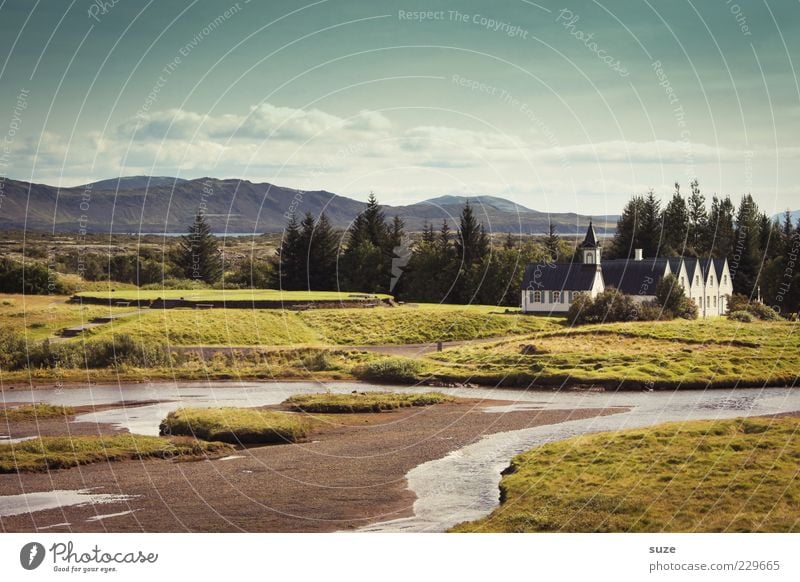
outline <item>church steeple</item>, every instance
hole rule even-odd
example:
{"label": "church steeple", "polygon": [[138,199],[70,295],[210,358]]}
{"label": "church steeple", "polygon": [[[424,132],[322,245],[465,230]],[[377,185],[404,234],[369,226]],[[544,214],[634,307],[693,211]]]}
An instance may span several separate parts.
{"label": "church steeple", "polygon": [[585,264],[600,264],[601,256],[601,245],[599,242],[592,224],[591,218],[590,220],[584,241],[578,246],[582,251],[582,262]]}

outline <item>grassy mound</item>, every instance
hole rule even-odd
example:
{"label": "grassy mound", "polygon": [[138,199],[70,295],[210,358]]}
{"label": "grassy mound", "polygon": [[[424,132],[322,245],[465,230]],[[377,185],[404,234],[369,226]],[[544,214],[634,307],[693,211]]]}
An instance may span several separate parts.
{"label": "grassy mound", "polygon": [[751,418],[719,421],[701,421],[665,424],[653,428],[585,436],[543,446],[517,456],[501,482],[501,506],[486,518],[457,526],[454,531],[469,532],[800,532],[800,480],[797,473],[800,460],[800,418]]}
{"label": "grassy mound", "polygon": [[187,457],[221,453],[230,450],[230,446],[222,443],[211,443],[183,438],[166,439],[158,437],[128,434],[109,436],[42,437],[15,444],[0,444],[0,473],[37,472],[66,468],[98,462],[106,462],[133,459]]}
{"label": "grassy mound", "polygon": [[[725,318],[714,318],[709,320],[649,322],[584,326],[578,329],[568,329],[496,342],[461,346],[429,355],[438,365],[429,369],[431,375],[451,379],[486,384],[506,380],[508,384],[525,385],[531,381],[539,385],[559,385],[564,382],[576,384],[601,384],[616,388],[623,380],[628,388],[647,386],[660,389],[779,385],[791,385],[797,374],[797,361],[800,356],[800,327],[790,322],[762,322],[757,326],[741,324]],[[539,349],[532,353],[522,348],[532,342]]]}
{"label": "grassy mound", "polygon": [[4,418],[9,422],[30,421],[40,419],[70,416],[74,415],[74,409],[70,407],[53,405],[41,403],[34,404],[2,409],[0,412],[0,419]]}
{"label": "grassy mound", "polygon": [[323,393],[292,396],[283,403],[296,411],[319,413],[354,413],[387,411],[406,407],[425,406],[452,401],[454,398],[437,392],[432,392],[416,394],[408,394],[385,392],[368,392],[364,393],[342,394]]}
{"label": "grassy mound", "polygon": [[306,437],[310,427],[309,421],[303,417],[281,412],[267,411],[249,408],[223,407],[219,408],[182,408],[170,413],[160,424],[160,434],[165,435],[178,435],[193,436],[204,440],[246,444],[296,442]]}

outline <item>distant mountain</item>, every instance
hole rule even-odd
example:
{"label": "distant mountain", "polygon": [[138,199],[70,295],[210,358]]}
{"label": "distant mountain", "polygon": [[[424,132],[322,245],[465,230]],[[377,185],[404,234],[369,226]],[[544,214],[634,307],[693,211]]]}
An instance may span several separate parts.
{"label": "distant mountain", "polygon": [[[203,209],[215,232],[280,232],[285,226],[288,214],[294,211],[300,219],[307,211],[318,216],[323,210],[336,228],[345,229],[364,208],[365,203],[324,191],[304,191],[246,180],[205,178],[186,180],[163,177],[134,176],[101,181],[79,187],[61,188],[6,179],[0,217],[0,228],[38,230],[77,233],[82,229],[96,233],[183,233],[196,212]],[[538,234],[547,232],[549,222],[553,221],[559,233],[583,235],[589,217],[571,213],[549,214],[526,208],[504,199],[490,196],[469,198],[488,232]],[[387,217],[398,215],[405,221],[407,231],[421,231],[425,223],[434,223],[437,230],[443,219],[455,227],[466,197],[444,196],[407,206],[383,207]],[[598,233],[614,231],[616,217],[593,217]]]}
{"label": "distant mountain", "polygon": [[[797,224],[798,220],[800,220],[800,210],[794,210],[790,211],[791,219],[794,224]],[[784,219],[784,214],[786,214],[782,212],[777,214],[773,215],[772,219],[777,220],[782,223]]]}
{"label": "distant mountain", "polygon": [[91,187],[93,189],[123,190],[140,189],[159,187],[169,187],[175,184],[186,182],[188,180],[172,177],[142,176],[128,176],[103,180],[79,186],[77,187],[83,189]]}
{"label": "distant mountain", "polygon": [[456,205],[463,206],[468,199],[471,204],[478,206],[487,206],[503,212],[535,212],[530,209],[503,198],[491,196],[476,196],[470,197],[462,196],[446,195],[424,201],[425,204],[448,206]]}

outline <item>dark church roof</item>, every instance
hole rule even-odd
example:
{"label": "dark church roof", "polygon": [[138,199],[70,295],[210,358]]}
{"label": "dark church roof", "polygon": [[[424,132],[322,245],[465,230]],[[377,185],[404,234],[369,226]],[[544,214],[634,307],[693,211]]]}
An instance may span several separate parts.
{"label": "dark church roof", "polygon": [[654,259],[633,260],[629,259],[607,260],[601,263],[605,287],[614,287],[626,294],[633,295],[655,295],[656,287],[666,272],[667,259],[660,258]]}
{"label": "dark church roof", "polygon": [[591,289],[597,272],[597,265],[593,264],[569,263],[541,263],[537,264],[529,264],[526,268],[523,280],[523,290],[548,290],[587,291]]}
{"label": "dark church roof", "polygon": [[590,220],[586,235],[584,241],[580,244],[580,248],[596,248],[600,247],[595,231],[592,224],[591,220]]}

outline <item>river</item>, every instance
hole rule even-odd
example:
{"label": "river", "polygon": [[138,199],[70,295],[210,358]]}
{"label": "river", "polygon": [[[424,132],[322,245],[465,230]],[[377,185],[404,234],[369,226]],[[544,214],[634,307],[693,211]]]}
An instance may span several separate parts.
{"label": "river", "polygon": [[[418,466],[407,474],[409,488],[417,495],[412,517],[367,526],[361,530],[374,532],[423,531],[443,531],[457,523],[482,517],[497,506],[500,474],[513,456],[529,448],[583,434],[645,427],[664,422],[772,414],[800,410],[800,390],[787,388],[739,389],[662,392],[564,392],[503,389],[437,388],[436,390],[456,396],[515,402],[512,406],[500,405],[487,408],[487,413],[498,414],[517,408],[571,409],[576,408],[629,407],[627,412],[489,435],[442,458]],[[75,421],[112,423],[139,434],[158,434],[158,425],[168,412],[182,406],[261,406],[280,403],[290,395],[328,390],[335,392],[375,390],[417,391],[430,389],[395,386],[373,387],[359,383],[273,382],[223,382],[189,383],[162,382],[132,386],[100,385],[87,388],[5,392],[5,400],[17,402],[41,402],[73,406],[159,399],[166,402],[78,415]]]}

